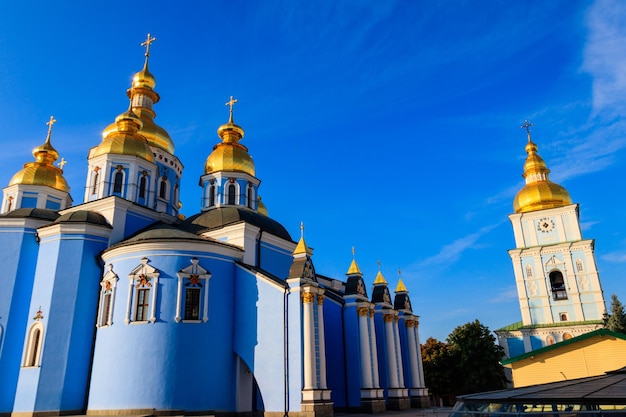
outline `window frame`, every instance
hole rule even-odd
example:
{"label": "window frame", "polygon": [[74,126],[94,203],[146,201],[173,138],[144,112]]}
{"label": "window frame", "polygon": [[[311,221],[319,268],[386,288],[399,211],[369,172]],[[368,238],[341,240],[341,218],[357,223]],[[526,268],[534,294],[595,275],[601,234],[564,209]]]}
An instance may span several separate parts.
{"label": "window frame", "polygon": [[101,288],[100,291],[100,301],[99,305],[97,327],[107,327],[113,325],[113,309],[114,305],[117,282],[119,278],[113,271],[113,265],[108,263],[108,270],[104,275],[100,283]]}
{"label": "window frame", "polygon": [[[128,297],[127,302],[125,320],[125,324],[134,323],[152,323],[156,322],[156,306],[159,274],[159,271],[150,265],[148,265],[149,259],[144,257],[139,265],[133,269],[129,275]],[[148,290],[146,299],[147,305],[146,305],[148,316],[138,320],[137,315],[140,290]],[[144,291],[142,294],[146,294]]]}
{"label": "window frame", "polygon": [[43,344],[44,328],[43,323],[38,320],[29,328],[22,366],[28,368],[36,368],[41,366],[41,356]]}
{"label": "window frame", "polygon": [[[181,270],[177,273],[178,281],[177,297],[175,321],[186,323],[199,323],[208,321],[209,287],[209,281],[211,277],[211,273],[200,265],[197,257],[191,258],[191,265]],[[199,290],[199,314],[198,319],[186,319],[184,314],[187,309],[187,291],[183,292],[183,286],[185,290],[194,288]]]}

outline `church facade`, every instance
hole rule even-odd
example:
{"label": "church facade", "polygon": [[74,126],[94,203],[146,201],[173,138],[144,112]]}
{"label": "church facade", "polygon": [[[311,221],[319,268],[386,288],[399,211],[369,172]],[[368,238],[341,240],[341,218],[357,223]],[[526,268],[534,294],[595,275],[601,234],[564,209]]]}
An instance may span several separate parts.
{"label": "church facade", "polygon": [[236,101],[231,96],[229,121],[218,128],[219,140],[208,157],[200,181],[201,204],[198,213],[187,218],[180,215],[179,188],[184,166],[175,154],[174,142],[166,131],[155,123],[154,105],[159,101],[155,79],[148,67],[150,43],[155,39],[147,36],[145,65],[134,77],[128,93],[130,107],[104,129],[102,141],[88,151],[88,164],[83,202],[74,205],[52,139],[53,118],[49,120],[46,141],[33,150],[35,161],[26,163],[4,189],[0,217],[0,263],[3,267],[0,296],[0,415],[20,417],[78,414],[99,415],[159,415],[256,413],[270,415],[329,416],[336,410],[376,412],[429,405],[421,361],[418,321],[403,282],[399,280],[392,297],[387,281],[379,271],[370,296],[354,256],[345,277],[333,278],[317,273],[303,234],[295,241],[281,224],[270,217],[260,197],[254,162],[243,143],[244,130],[234,122],[233,106]]}
{"label": "church facade", "polygon": [[605,302],[594,254],[594,239],[583,239],[579,216],[579,205],[573,203],[567,189],[549,180],[549,170],[545,162],[539,155],[537,145],[532,141],[530,131],[531,124],[527,121],[522,127],[527,129],[526,159],[523,174],[526,184],[517,194],[514,201],[514,213],[509,216],[514,232],[516,247],[508,251],[512,261],[522,320],[496,331],[500,345],[504,348],[507,357],[512,358],[585,334],[603,327],[603,317],[606,312]]}

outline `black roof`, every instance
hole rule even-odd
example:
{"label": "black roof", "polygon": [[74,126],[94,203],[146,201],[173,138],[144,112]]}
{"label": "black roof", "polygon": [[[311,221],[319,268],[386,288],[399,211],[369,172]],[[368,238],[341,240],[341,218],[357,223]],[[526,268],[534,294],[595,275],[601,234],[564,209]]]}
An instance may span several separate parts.
{"label": "black roof", "polygon": [[48,220],[52,222],[56,220],[59,216],[58,212],[49,209],[31,208],[20,208],[0,215],[0,217],[9,218],[34,218],[44,220]]}
{"label": "black roof", "polygon": [[195,233],[200,233],[205,230],[209,230],[221,228],[228,225],[244,222],[251,224],[260,228],[262,231],[267,232],[286,240],[292,241],[291,237],[285,228],[277,221],[248,209],[235,207],[220,207],[196,214],[191,216],[181,223],[180,228]]}
{"label": "black roof", "polygon": [[104,216],[94,211],[84,210],[71,211],[73,212],[66,213],[60,216],[56,219],[55,223],[88,223],[97,225],[106,226],[112,228]]}

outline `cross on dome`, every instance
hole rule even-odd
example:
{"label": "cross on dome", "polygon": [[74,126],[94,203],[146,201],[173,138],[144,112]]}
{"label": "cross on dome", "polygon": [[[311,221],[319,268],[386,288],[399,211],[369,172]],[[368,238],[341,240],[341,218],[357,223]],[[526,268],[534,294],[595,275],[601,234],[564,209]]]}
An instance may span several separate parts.
{"label": "cross on dome", "polygon": [[524,124],[521,125],[520,128],[525,129],[526,129],[527,133],[528,140],[530,143],[531,139],[531,133],[530,135],[531,127],[535,126],[530,122],[531,121],[525,120]]}
{"label": "cross on dome", "polygon": [[151,36],[149,32],[147,35],[146,41],[142,42],[141,45],[146,47],[145,56],[148,57],[150,56],[150,46],[152,42],[156,41],[156,38],[152,37]]}
{"label": "cross on dome", "polygon": [[229,123],[233,123],[233,108],[234,104],[238,102],[238,100],[233,98],[232,94],[229,101],[224,104],[230,107],[230,110]]}
{"label": "cross on dome", "polygon": [[61,160],[58,164],[59,168],[62,169],[63,169],[63,168],[67,163],[67,161],[63,158],[61,158]]}
{"label": "cross on dome", "polygon": [[52,116],[50,116],[50,118],[48,122],[45,123],[48,125],[48,131],[47,135],[46,142],[50,143],[50,140],[52,129],[53,124],[57,122],[57,120]]}

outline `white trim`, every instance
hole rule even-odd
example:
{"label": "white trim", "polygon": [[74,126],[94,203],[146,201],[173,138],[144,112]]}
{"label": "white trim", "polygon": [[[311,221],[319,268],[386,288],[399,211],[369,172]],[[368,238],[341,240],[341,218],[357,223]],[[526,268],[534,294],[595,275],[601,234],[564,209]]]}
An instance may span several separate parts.
{"label": "white trim", "polygon": [[[149,302],[150,316],[147,320],[143,320],[138,323],[152,322],[153,324],[156,320],[156,305],[158,285],[159,271],[150,265],[148,265],[149,259],[145,257],[141,259],[141,263],[129,273],[129,287],[126,314],[125,323],[128,324],[131,322],[137,322],[135,316],[137,297],[136,298],[137,291],[133,291],[133,286],[137,290],[144,289],[153,290],[151,293],[151,299]],[[145,278],[147,282],[142,285],[139,283],[135,285],[135,281],[142,280],[140,279]],[[154,278],[154,283],[149,282]]]}
{"label": "white trim", "polygon": [[201,293],[201,298],[203,294],[202,307],[203,314],[202,321],[206,323],[208,319],[209,281],[212,275],[208,271],[198,264],[198,258],[194,257],[191,260],[191,265],[181,270],[177,273],[178,279],[177,300],[175,321],[178,323],[182,321],[185,323],[199,323],[201,320],[184,320],[181,314],[182,306],[182,288],[184,279],[188,279],[193,275],[197,275],[199,280],[204,280],[204,286],[200,289]]}
{"label": "white trim", "polygon": [[[108,270],[103,277],[100,283],[101,288],[100,293],[100,305],[98,311],[98,320],[95,327],[107,327],[113,325],[113,314],[117,282],[119,277],[113,272],[113,264],[108,264]],[[105,303],[106,295],[110,295],[109,301],[108,315],[104,321],[102,316],[105,309]],[[107,282],[110,283],[111,288],[110,293],[106,293],[106,286]]]}

